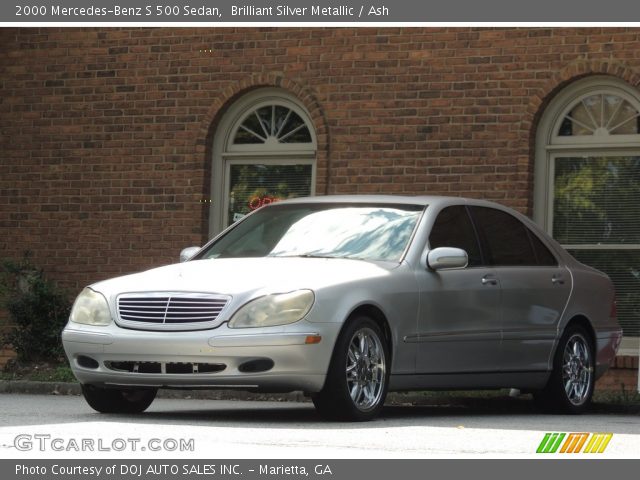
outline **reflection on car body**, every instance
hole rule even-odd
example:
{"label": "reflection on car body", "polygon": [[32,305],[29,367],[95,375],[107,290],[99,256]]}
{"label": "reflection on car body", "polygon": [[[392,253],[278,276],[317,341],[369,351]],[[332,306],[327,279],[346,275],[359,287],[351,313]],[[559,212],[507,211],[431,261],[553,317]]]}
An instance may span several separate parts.
{"label": "reflection on car body", "polygon": [[331,196],[288,200],[262,207],[221,233],[201,249],[184,250],[187,261],[90,285],[78,296],[63,335],[64,348],[89,404],[100,412],[141,412],[151,404],[158,388],[230,388],[277,392],[300,390],[310,395],[319,412],[329,419],[368,420],[379,414],[388,390],[512,387],[530,391],[543,408],[578,413],[589,405],[595,380],[604,373],[614,358],[622,335],[615,317],[615,293],[607,275],[579,263],[526,217],[492,202],[448,197]]}

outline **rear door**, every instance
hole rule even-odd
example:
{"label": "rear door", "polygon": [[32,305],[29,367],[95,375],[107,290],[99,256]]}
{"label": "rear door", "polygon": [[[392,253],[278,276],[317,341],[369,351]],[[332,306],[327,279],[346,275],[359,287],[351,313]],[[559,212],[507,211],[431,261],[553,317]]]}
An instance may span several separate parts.
{"label": "rear door", "polygon": [[559,265],[555,257],[538,236],[521,221],[509,213],[501,210],[487,207],[471,206],[470,210],[480,238],[485,257],[494,269],[501,286],[502,333],[503,337],[501,371],[531,371],[547,369],[553,345],[557,335],[557,326],[571,291],[571,277],[566,267]]}

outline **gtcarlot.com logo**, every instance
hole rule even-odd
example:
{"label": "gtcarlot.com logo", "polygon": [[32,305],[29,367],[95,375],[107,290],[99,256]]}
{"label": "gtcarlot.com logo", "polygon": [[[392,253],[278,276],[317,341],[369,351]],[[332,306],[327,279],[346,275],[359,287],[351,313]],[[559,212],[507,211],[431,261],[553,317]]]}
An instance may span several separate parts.
{"label": "gtcarlot.com logo", "polygon": [[558,432],[554,433],[546,433],[535,453],[555,454],[553,453],[603,453],[607,447],[613,435],[612,433],[563,433]]}

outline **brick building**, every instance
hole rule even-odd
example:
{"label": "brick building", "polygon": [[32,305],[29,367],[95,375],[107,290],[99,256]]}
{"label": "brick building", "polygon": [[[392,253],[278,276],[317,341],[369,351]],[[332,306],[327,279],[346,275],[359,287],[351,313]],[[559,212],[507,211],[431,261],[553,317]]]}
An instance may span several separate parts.
{"label": "brick building", "polygon": [[338,28],[104,29],[90,28],[0,29],[0,249],[3,257],[18,257],[27,249],[54,279],[76,290],[92,281],[173,262],[182,247],[199,244],[259,204],[289,195],[351,193],[442,194],[486,198],[511,206],[533,217],[581,259],[608,272],[616,282],[625,340],[619,363],[628,384],[636,377],[640,318],[640,229],[635,220],[640,213],[640,29],[627,28]]}

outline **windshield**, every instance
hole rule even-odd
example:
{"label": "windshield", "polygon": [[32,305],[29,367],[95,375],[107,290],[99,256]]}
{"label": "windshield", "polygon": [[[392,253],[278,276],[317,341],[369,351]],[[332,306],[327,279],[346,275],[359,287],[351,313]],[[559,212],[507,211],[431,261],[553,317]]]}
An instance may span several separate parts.
{"label": "windshield", "polygon": [[359,204],[313,204],[273,205],[260,209],[246,218],[197,256],[198,259],[217,258],[267,257],[313,257],[346,258],[370,260],[400,261],[424,207],[417,205]]}

